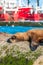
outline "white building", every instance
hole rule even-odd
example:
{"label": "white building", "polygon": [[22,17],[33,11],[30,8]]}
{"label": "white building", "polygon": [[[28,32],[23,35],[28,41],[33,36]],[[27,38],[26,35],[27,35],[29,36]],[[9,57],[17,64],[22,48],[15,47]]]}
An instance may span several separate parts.
{"label": "white building", "polygon": [[[0,7],[2,7],[5,14],[7,10],[8,11],[14,11],[18,10],[19,7],[28,7],[28,0],[23,1],[25,0],[0,0]],[[30,4],[29,2],[29,7],[31,7],[32,7],[32,3],[31,6],[30,5]],[[41,8],[43,12],[43,5]],[[37,5],[36,4],[36,6],[37,6]],[[36,10],[36,7],[35,8]],[[38,9],[38,8],[37,7],[37,9]]]}
{"label": "white building", "polygon": [[27,7],[29,5],[27,3],[29,2],[25,0],[26,2],[25,4],[24,0],[1,0],[0,3],[0,8],[2,6],[4,10],[4,14],[6,11],[13,11],[17,9],[19,7]]}

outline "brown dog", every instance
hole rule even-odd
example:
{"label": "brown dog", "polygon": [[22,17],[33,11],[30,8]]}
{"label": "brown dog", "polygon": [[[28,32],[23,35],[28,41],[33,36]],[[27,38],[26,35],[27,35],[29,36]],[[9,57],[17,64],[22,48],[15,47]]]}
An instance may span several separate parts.
{"label": "brown dog", "polygon": [[17,33],[12,36],[10,36],[12,37],[7,40],[10,42],[15,42],[22,41],[26,41],[30,42],[30,47],[34,49],[36,49],[39,44],[39,43],[43,42],[43,30],[29,30],[29,31],[22,33]]}

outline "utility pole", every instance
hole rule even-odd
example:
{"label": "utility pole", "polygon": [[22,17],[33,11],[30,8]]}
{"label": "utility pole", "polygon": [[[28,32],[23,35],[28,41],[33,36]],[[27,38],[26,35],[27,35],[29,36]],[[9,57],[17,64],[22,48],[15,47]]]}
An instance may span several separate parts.
{"label": "utility pole", "polygon": [[30,2],[29,0],[28,0],[28,6]]}
{"label": "utility pole", "polygon": [[39,0],[37,0],[37,6],[39,6]]}

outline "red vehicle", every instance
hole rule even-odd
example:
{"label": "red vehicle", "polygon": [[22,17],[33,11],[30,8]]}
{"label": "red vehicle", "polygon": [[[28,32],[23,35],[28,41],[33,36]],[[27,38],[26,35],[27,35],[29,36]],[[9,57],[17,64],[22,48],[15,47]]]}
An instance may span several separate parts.
{"label": "red vehicle", "polygon": [[0,21],[3,20],[4,20],[4,13],[2,11],[2,7],[0,7]]}
{"label": "red vehicle", "polygon": [[[18,9],[17,13],[16,11],[12,11],[10,15],[7,11],[7,13],[4,13],[2,7],[0,7],[0,21],[6,21],[7,22],[13,20],[13,21],[26,20],[31,20],[29,21],[33,20],[36,21],[43,20],[43,14],[38,14],[40,13],[35,14],[35,12],[30,13],[32,12],[30,11],[34,9],[27,7],[29,8],[18,8]],[[16,13],[15,14],[15,12],[16,12]]]}
{"label": "red vehicle", "polygon": [[[28,20],[33,21],[31,20],[36,21],[42,20],[40,19],[42,18],[43,20],[43,14],[36,13],[33,11],[31,14],[31,10],[34,10],[32,8],[19,8],[16,14],[16,17],[19,21],[19,19]],[[14,16],[15,16],[15,15],[14,14]],[[18,15],[18,16],[17,17],[17,15]]]}

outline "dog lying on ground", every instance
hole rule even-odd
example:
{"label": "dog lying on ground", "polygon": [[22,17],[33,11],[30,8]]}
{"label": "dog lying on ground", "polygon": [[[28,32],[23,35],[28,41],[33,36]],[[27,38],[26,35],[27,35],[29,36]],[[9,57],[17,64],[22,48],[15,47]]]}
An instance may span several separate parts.
{"label": "dog lying on ground", "polygon": [[22,33],[17,33],[11,36],[12,37],[8,39],[8,42],[12,43],[13,42],[26,41],[27,41],[31,44],[30,45],[31,50],[34,50],[40,45],[38,44],[43,43],[43,30],[29,30],[29,31]]}

